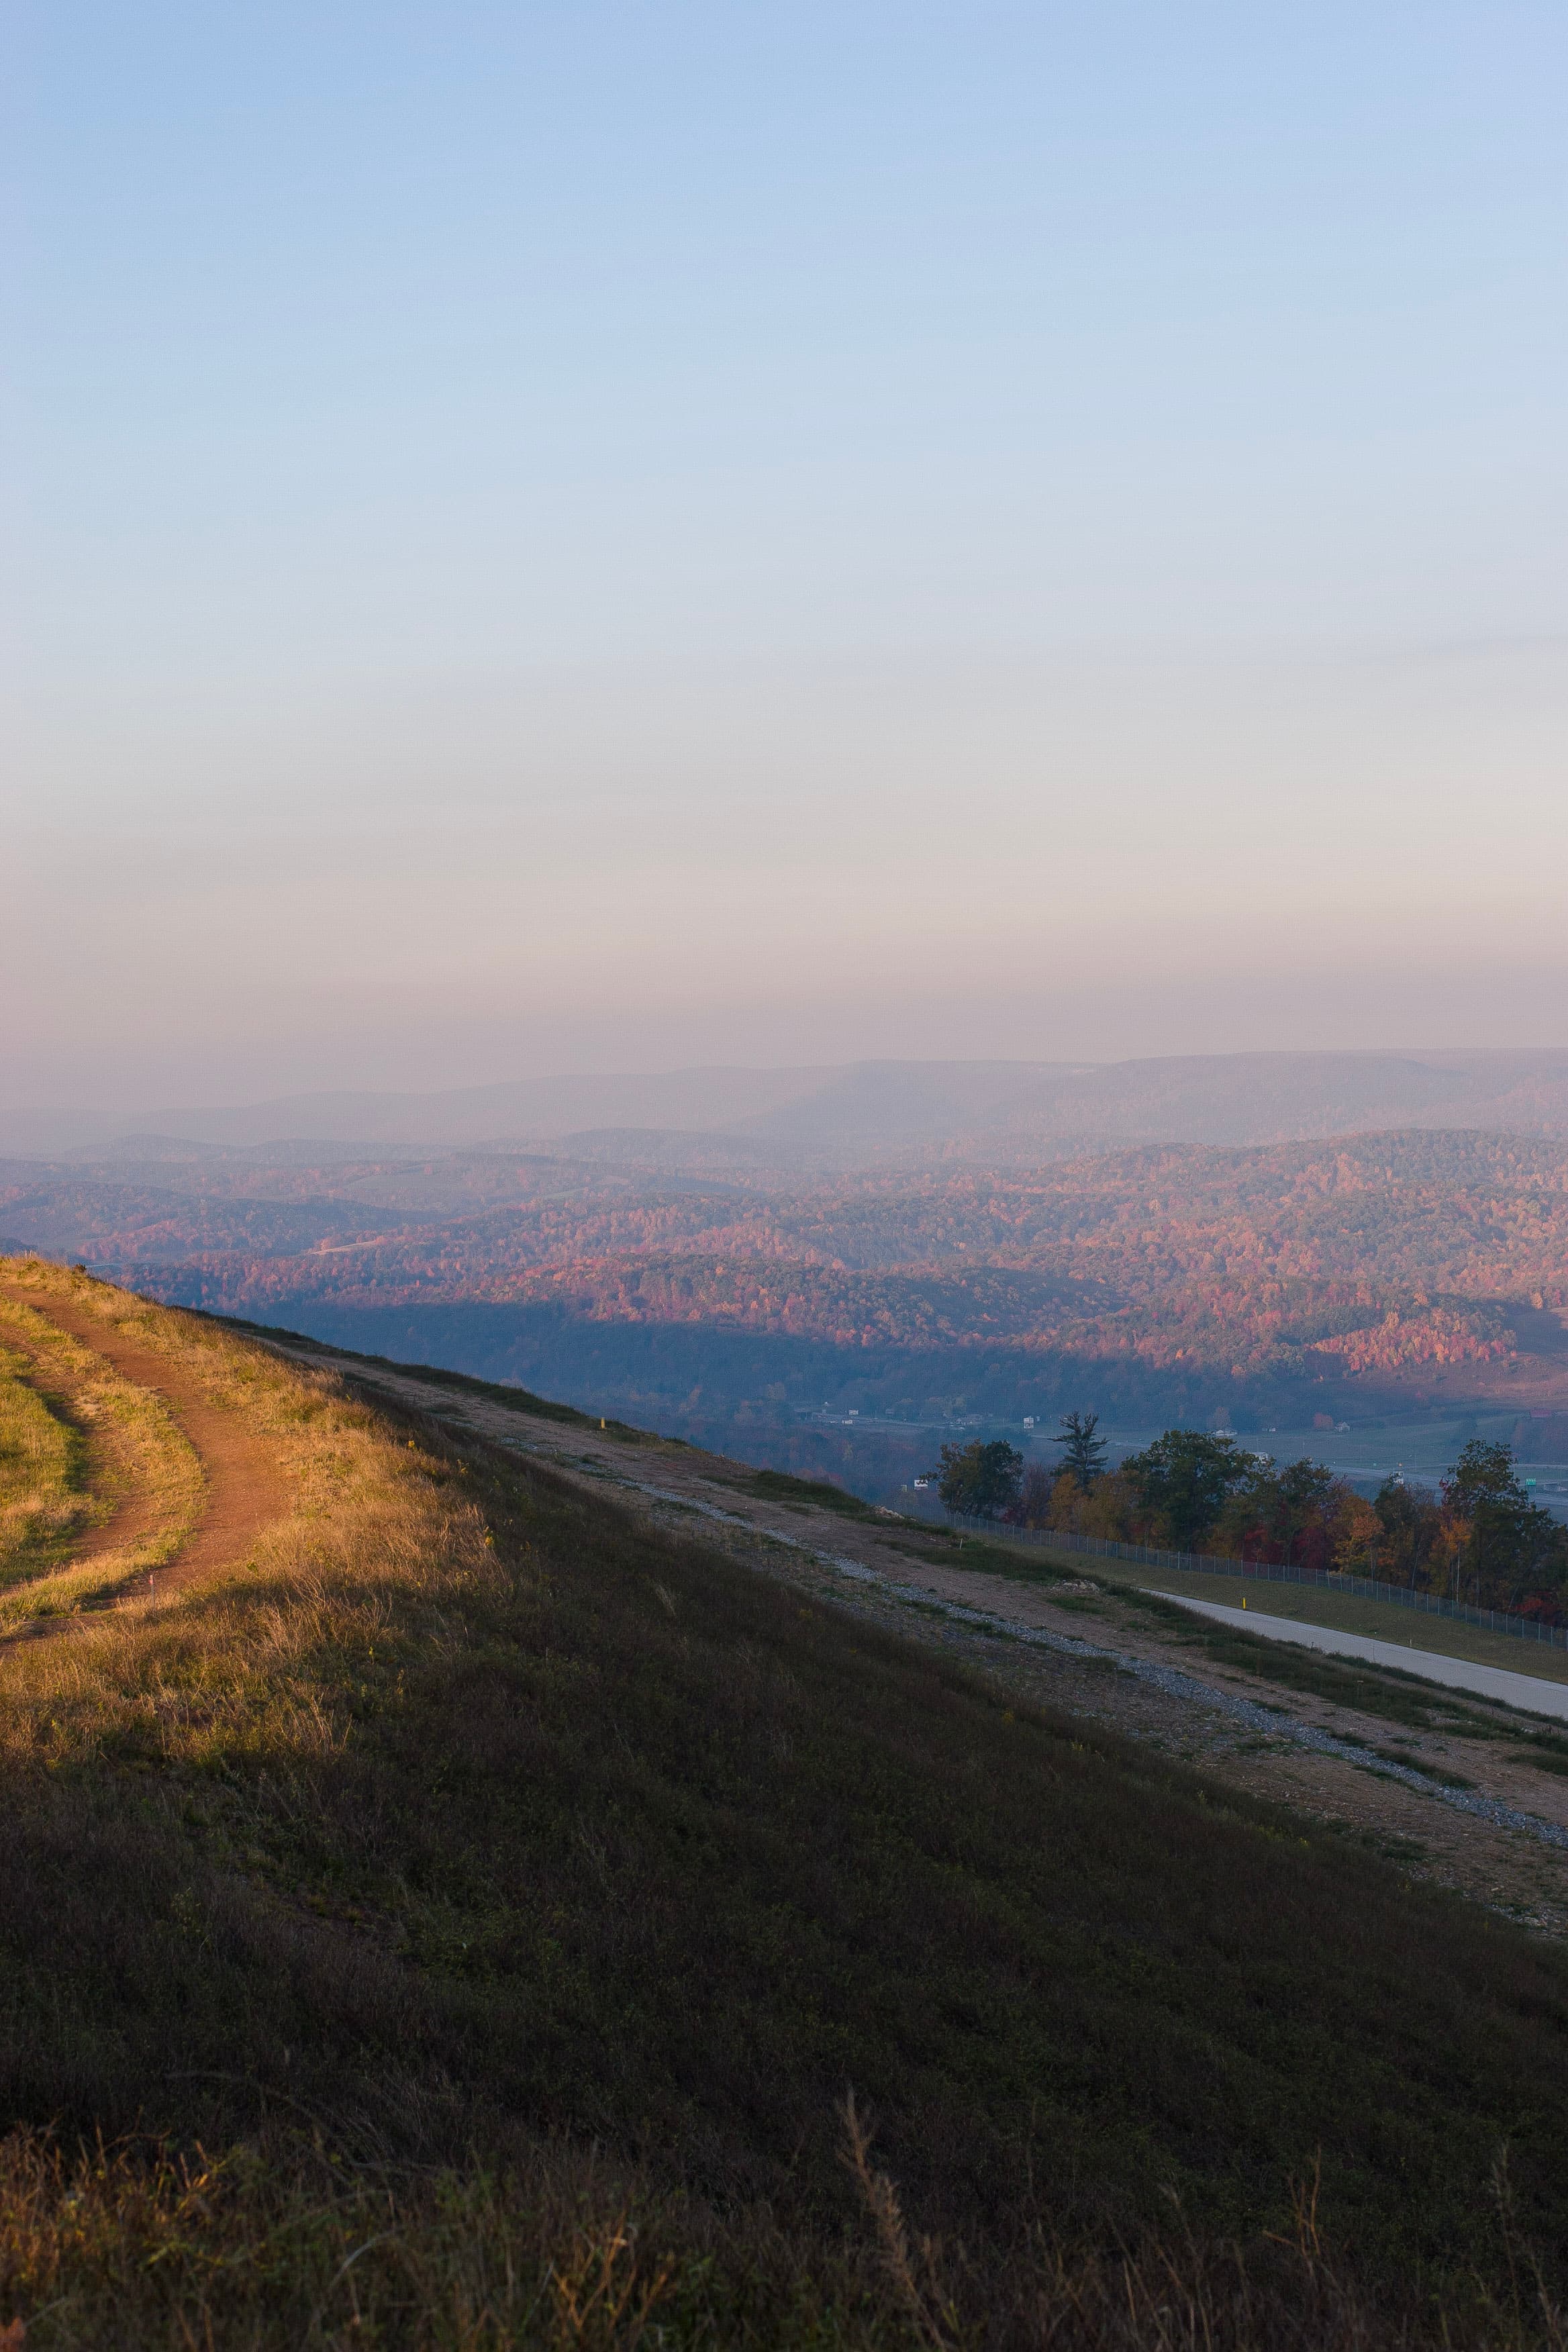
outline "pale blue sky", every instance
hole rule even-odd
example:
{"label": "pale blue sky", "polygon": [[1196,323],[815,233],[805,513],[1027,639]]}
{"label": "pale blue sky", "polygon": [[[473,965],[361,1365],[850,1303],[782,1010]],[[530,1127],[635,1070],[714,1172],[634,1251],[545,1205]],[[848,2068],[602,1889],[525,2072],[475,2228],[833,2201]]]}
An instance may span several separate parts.
{"label": "pale blue sky", "polygon": [[1563,917],[1568,437],[1563,432],[1567,20],[1560,7],[743,6],[71,6],[7,12],[8,856],[0,880],[6,1002],[28,1006],[0,1050],[0,1085],[28,1097],[478,1078],[584,1064],[1043,1049],[1068,1007],[1089,1052],[1300,1043],[1568,1040]]}

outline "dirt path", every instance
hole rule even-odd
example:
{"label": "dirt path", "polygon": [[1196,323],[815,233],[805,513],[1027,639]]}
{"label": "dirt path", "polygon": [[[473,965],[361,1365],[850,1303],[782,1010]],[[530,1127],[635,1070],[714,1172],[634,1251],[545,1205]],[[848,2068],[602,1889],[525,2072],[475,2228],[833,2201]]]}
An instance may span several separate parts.
{"label": "dirt path", "polygon": [[[242,1556],[263,1528],[288,1511],[289,1498],[279,1467],[267,1446],[246,1428],[239,1417],[210,1403],[189,1371],[160,1352],[140,1345],[82,1308],[35,1291],[6,1287],[6,1295],[52,1321],[79,1343],[101,1356],[123,1377],[160,1396],[199,1456],[207,1491],[197,1527],[173,1560],[130,1580],[117,1598],[121,1601],[164,1600]],[[106,1525],[93,1531],[71,1558],[73,1566],[142,1533],[155,1516],[149,1497],[128,1496]]]}
{"label": "dirt path", "polygon": [[[74,1567],[90,1563],[94,1559],[132,1546],[142,1540],[156,1524],[157,1512],[151,1497],[132,1485],[121,1497],[106,1519],[86,1531],[71,1547],[69,1564]],[[49,1409],[78,1429],[88,1445],[89,1461],[100,1455],[103,1444],[102,1432],[76,1414],[69,1395],[26,1339],[7,1327],[3,1339],[6,1349],[29,1361],[28,1384],[47,1402]],[[33,1297],[0,1285],[5,1297],[34,1306]],[[111,1481],[115,1468],[112,1460],[99,1465]]]}

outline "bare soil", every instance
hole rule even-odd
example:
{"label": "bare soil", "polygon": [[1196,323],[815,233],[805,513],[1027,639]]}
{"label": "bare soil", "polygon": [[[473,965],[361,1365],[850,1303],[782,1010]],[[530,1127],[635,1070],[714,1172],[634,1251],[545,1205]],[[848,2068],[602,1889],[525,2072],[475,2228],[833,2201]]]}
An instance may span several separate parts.
{"label": "bare soil", "polygon": [[[28,1382],[56,1413],[76,1429],[87,1446],[90,1486],[97,1496],[112,1490],[122,1475],[122,1467],[106,1445],[107,1433],[100,1424],[84,1420],[73,1409],[72,1400],[23,1335],[7,1327],[4,1337],[6,1349],[29,1361]],[[81,1534],[70,1548],[69,1565],[77,1566],[138,1542],[156,1525],[157,1511],[152,1497],[132,1483],[121,1493],[105,1517]],[[5,1294],[37,1310],[35,1297],[5,1288]]]}
{"label": "bare soil", "polygon": [[[246,1428],[237,1414],[212,1404],[188,1370],[160,1352],[139,1345],[88,1310],[40,1293],[18,1290],[7,1293],[107,1360],[121,1376],[161,1396],[198,1454],[206,1484],[206,1499],[198,1525],[173,1561],[130,1580],[118,1598],[122,1601],[153,1598],[161,1601],[242,1557],[262,1530],[289,1509],[289,1496],[279,1465],[265,1444]],[[125,1496],[109,1521],[90,1533],[71,1558],[73,1566],[144,1531],[156,1513],[152,1498],[134,1494]]]}

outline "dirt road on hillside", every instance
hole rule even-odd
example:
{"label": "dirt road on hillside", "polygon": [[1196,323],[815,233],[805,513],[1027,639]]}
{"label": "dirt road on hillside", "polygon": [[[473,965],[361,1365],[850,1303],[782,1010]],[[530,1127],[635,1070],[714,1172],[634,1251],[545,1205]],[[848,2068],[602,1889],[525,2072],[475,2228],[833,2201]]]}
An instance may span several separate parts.
{"label": "dirt road on hillside", "polygon": [[[108,1517],[86,1531],[71,1545],[69,1563],[72,1567],[86,1565],[100,1557],[133,1547],[148,1535],[156,1524],[158,1514],[152,1496],[133,1485],[114,1505]],[[26,1359],[31,1368],[27,1381],[79,1429],[82,1422],[73,1412],[72,1402],[35,1347],[7,1324],[3,1336],[5,1349]],[[0,1295],[20,1300],[24,1295],[0,1285]],[[25,1303],[33,1306],[30,1296]]]}
{"label": "dirt road on hillside", "polygon": [[[288,1511],[290,1497],[271,1449],[247,1429],[238,1415],[211,1404],[188,1370],[153,1349],[142,1346],[81,1307],[24,1287],[5,1286],[5,1295],[51,1321],[82,1345],[104,1358],[123,1378],[159,1395],[195,1449],[205,1481],[205,1500],[197,1526],[172,1561],[131,1580],[117,1598],[121,1601],[155,1600],[161,1603],[210,1573],[242,1558],[263,1529]],[[109,1522],[90,1534],[71,1558],[72,1566],[134,1538],[150,1525],[154,1510],[149,1497],[128,1495]]]}

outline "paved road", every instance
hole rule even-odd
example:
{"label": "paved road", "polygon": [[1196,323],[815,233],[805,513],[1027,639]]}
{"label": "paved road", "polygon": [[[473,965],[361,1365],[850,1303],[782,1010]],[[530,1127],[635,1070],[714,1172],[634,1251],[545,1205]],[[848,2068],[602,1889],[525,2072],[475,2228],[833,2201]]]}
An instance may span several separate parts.
{"label": "paved road", "polygon": [[1568,1719],[1568,1685],[1518,1673],[1260,1612],[1163,1592],[1158,1596],[1259,1637],[1291,1642],[1326,1653],[1355,1658],[1473,1692],[1534,1712]]}

